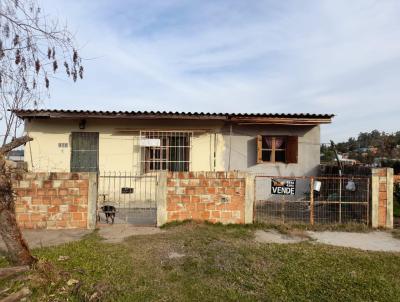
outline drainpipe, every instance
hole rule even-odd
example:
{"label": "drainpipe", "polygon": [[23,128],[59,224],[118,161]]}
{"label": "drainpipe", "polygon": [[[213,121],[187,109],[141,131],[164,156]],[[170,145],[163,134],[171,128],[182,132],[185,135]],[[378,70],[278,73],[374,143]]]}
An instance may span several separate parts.
{"label": "drainpipe", "polygon": [[214,158],[213,159],[213,170],[215,173],[216,169],[216,156],[217,140],[217,134],[218,133],[214,132],[214,148],[213,152],[214,150],[213,154]]}
{"label": "drainpipe", "polygon": [[230,127],[229,142],[229,150],[228,167],[228,171],[232,170],[231,169],[231,161],[232,145],[232,123],[230,123]]}

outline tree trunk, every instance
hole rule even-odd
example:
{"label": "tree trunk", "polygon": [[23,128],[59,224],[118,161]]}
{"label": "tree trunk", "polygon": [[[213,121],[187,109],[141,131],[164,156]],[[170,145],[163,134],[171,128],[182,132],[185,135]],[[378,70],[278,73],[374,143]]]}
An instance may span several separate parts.
{"label": "tree trunk", "polygon": [[0,233],[3,240],[7,248],[10,261],[15,265],[32,265],[36,260],[32,255],[23,237],[16,220],[15,213],[9,209],[3,209],[0,213]]}
{"label": "tree trunk", "polygon": [[15,140],[12,142],[0,148],[0,234],[7,248],[10,260],[15,265],[31,265],[37,260],[32,255],[25,240],[23,239],[21,231],[17,223],[15,213],[15,197],[12,188],[12,174],[6,163],[4,156],[5,153],[22,144],[27,141],[32,140],[27,136]]}

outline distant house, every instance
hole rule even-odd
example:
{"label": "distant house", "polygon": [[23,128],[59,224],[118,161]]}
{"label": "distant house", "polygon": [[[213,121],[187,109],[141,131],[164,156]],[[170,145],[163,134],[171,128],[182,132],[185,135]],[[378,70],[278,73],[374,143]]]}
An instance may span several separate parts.
{"label": "distant house", "polygon": [[[346,165],[355,165],[359,163],[359,161],[357,160],[348,158],[348,154],[346,153],[342,154],[338,154],[338,158],[340,162]],[[335,161],[337,162],[337,160],[335,157]]]}
{"label": "distant house", "polygon": [[365,147],[361,147],[363,148],[357,148],[355,151],[358,153],[365,153],[369,151],[369,148]]}
{"label": "distant house", "polygon": [[17,162],[25,160],[24,159],[24,150],[20,149],[21,150],[12,150],[8,153],[7,158],[9,160]]}
{"label": "distant house", "polygon": [[118,111],[36,110],[18,110],[16,115],[25,121],[25,132],[34,139],[25,153],[25,159],[31,171],[92,171],[97,172],[108,171],[140,173],[163,170],[170,171],[223,171],[238,170],[268,173],[272,175],[291,175],[295,176],[316,174],[320,160],[320,124],[331,124],[332,114],[258,114],[198,113]]}
{"label": "distant house", "polygon": [[364,156],[368,155],[368,151],[369,152],[375,155],[376,153],[377,155],[378,149],[379,148],[372,146],[367,147],[357,148],[355,151],[358,153],[362,154]]}

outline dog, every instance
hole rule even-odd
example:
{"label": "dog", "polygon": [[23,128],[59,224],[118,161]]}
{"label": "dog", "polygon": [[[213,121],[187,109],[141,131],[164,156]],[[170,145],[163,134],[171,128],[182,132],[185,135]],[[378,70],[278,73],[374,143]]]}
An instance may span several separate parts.
{"label": "dog", "polygon": [[[108,225],[109,219],[110,217],[111,219],[111,223],[114,224],[114,220],[116,215],[116,208],[114,206],[108,205],[104,205],[106,206],[102,206],[101,209],[105,215],[106,217],[106,222]],[[100,220],[100,215],[99,217],[99,222]]]}

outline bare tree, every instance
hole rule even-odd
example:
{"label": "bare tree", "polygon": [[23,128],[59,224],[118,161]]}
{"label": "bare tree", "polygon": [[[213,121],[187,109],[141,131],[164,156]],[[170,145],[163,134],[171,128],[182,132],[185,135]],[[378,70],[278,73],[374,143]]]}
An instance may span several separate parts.
{"label": "bare tree", "polygon": [[77,50],[74,44],[74,38],[67,28],[43,13],[35,0],[0,0],[0,117],[4,127],[4,135],[1,142],[0,155],[0,234],[6,244],[11,260],[16,264],[31,264],[36,260],[32,256],[17,224],[15,214],[15,197],[11,186],[12,172],[5,158],[7,153],[31,140],[28,136],[17,137],[20,122],[13,111],[17,110],[37,107],[44,95],[48,93],[51,81],[59,69],[64,69],[65,74],[74,81],[83,78],[83,67]]}

